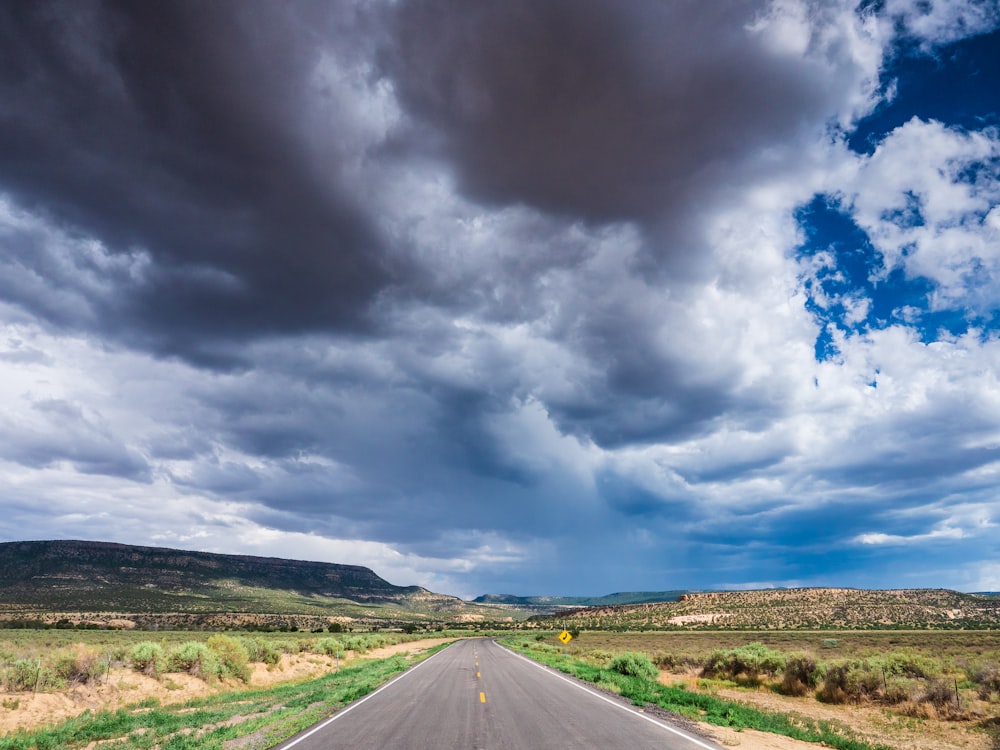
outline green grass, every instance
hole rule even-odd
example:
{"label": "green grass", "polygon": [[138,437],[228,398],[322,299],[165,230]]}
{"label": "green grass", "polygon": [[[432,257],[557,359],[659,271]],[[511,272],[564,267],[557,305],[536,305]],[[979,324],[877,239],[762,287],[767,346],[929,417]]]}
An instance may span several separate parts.
{"label": "green grass", "polygon": [[369,693],[416,662],[440,650],[442,645],[411,659],[400,656],[358,664],[318,679],[267,689],[229,692],[170,706],[161,706],[154,700],[140,706],[113,712],[86,713],[51,727],[30,731],[22,731],[0,738],[0,750],[76,750],[96,741],[109,742],[101,747],[111,750],[147,750],[156,747],[166,750],[221,750],[224,742],[253,735],[253,747],[270,747],[334,713],[339,708]]}
{"label": "green grass", "polygon": [[649,679],[625,675],[612,669],[586,663],[546,647],[544,643],[540,644],[517,637],[500,639],[506,645],[540,662],[583,680],[608,688],[640,706],[651,704],[692,719],[737,730],[752,729],[781,735],[808,742],[823,743],[838,750],[889,750],[884,746],[873,746],[852,737],[847,729],[827,722],[761,710],[677,687],[666,686]]}

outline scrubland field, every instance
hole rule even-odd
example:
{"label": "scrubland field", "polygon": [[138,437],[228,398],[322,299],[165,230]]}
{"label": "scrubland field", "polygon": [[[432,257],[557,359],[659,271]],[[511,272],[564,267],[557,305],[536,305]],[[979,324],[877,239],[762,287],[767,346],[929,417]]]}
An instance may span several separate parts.
{"label": "scrubland field", "polygon": [[994,750],[1000,747],[1000,631],[844,631],[614,633],[583,631],[565,647],[552,635],[516,636],[504,640],[531,656],[641,703],[655,703],[695,720],[729,728],[716,734],[728,746],[791,748],[781,743],[750,744],[749,730],[756,729],[851,750],[882,748],[925,750]]}
{"label": "scrubland field", "polygon": [[102,748],[221,748],[239,750],[269,747],[364,694],[453,638],[388,633],[336,634],[282,633],[222,633],[107,631],[0,631],[0,750],[48,750],[96,747],[91,743],[100,742]]}
{"label": "scrubland field", "polygon": [[[1000,631],[836,631],[578,632],[567,647],[558,642],[555,631],[508,633],[500,642],[642,705],[658,705],[693,721],[724,745],[749,750],[806,750],[823,746],[849,750],[997,750],[1000,746]],[[0,750],[137,748],[246,750],[268,747],[369,691],[435,649],[469,631],[413,635],[395,633],[240,633],[49,630],[32,631],[0,630]]]}

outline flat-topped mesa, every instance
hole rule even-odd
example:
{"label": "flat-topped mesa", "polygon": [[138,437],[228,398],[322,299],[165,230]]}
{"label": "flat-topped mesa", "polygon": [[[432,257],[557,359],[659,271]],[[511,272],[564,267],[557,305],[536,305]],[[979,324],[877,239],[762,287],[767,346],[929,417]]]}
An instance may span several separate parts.
{"label": "flat-topped mesa", "polygon": [[244,555],[233,555],[87,541],[33,541],[0,543],[0,599],[6,608],[59,611],[208,612],[303,612],[316,613],[339,602],[367,605],[390,604],[405,608],[425,607],[438,611],[466,608],[466,604],[456,597],[433,593],[418,586],[395,586],[363,566]]}

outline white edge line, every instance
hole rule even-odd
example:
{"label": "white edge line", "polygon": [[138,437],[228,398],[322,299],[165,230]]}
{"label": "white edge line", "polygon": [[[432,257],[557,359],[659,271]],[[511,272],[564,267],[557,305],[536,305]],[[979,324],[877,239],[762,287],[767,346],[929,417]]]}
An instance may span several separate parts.
{"label": "white edge line", "polygon": [[448,646],[452,646],[454,642],[436,653],[407,669],[399,675],[362,698],[339,710],[334,715],[288,743],[276,746],[275,750],[288,750],[326,727],[376,695],[410,674],[445,650]]}
{"label": "white edge line", "polygon": [[496,644],[510,653],[554,677],[590,694],[595,697],[629,713],[636,717],[650,722],[659,727],[675,734],[706,750],[718,750],[718,746],[707,744],[678,729],[638,711],[589,688],[577,681],[569,678],[541,664],[498,643]]}

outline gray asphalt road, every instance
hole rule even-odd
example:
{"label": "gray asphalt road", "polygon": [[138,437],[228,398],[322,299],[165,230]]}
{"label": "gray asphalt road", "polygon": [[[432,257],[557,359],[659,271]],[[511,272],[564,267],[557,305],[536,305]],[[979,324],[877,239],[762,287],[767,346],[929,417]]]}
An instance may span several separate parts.
{"label": "gray asphalt road", "polygon": [[717,750],[719,746],[689,735],[506,650],[487,639],[460,641],[415,667],[377,691],[338,712],[335,716],[278,746],[282,750],[453,750],[552,750],[624,748],[631,750]]}

